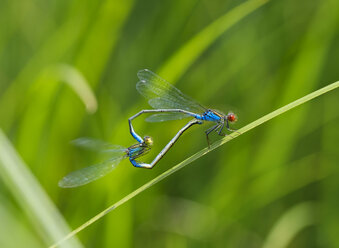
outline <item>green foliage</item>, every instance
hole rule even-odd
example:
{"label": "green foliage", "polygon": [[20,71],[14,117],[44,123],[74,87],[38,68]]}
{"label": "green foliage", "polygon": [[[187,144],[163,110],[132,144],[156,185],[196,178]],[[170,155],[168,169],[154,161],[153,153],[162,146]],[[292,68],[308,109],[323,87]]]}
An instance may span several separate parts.
{"label": "green foliage", "polygon": [[[190,129],[153,170],[136,169],[126,161],[108,176],[85,186],[73,189],[62,189],[57,186],[58,181],[69,172],[96,162],[100,159],[94,154],[77,149],[68,143],[75,138],[89,136],[125,146],[135,143],[129,134],[127,118],[141,109],[150,107],[135,89],[137,70],[146,68],[156,71],[187,94],[204,104],[227,112],[231,109],[239,115],[239,123],[234,127],[240,129],[268,113],[322,87],[338,80],[337,60],[339,56],[338,41],[339,2],[335,0],[315,1],[268,1],[260,0],[242,1],[128,1],[5,1],[0,3],[0,56],[0,127],[4,132],[1,136],[0,247],[45,247],[56,242],[67,233],[146,183],[175,169],[174,164],[186,163],[188,157],[206,146],[204,131],[208,124]],[[187,167],[129,201],[80,233],[77,237],[85,247],[271,247],[278,243],[282,247],[336,247],[339,243],[337,232],[339,227],[337,166],[339,160],[338,145],[338,91],[333,91],[277,118],[260,126],[194,161],[194,167]],[[155,147],[145,160],[151,160],[185,122],[145,123],[141,117],[134,125],[140,134],[153,136]],[[215,135],[216,147],[228,140]],[[71,247],[82,246],[75,239]],[[14,229],[20,237],[13,239]],[[67,227],[65,219],[72,228]]]}
{"label": "green foliage", "polygon": [[[185,166],[191,163],[215,149],[238,136],[245,133],[258,126],[286,112],[312,99],[339,87],[339,81],[314,92],[287,105],[251,123],[229,135],[220,140],[215,142],[208,149],[208,147],[198,152],[176,165],[166,171],[137,189],[120,200],[95,216],[88,221],[71,232],[63,238],[58,241],[53,247],[55,247],[63,243],[107,214],[118,207],[122,205],[147,189],[151,187],[177,171],[181,169]],[[273,238],[269,238],[268,247],[270,247],[271,243],[275,243],[284,244],[280,247],[284,247],[285,242],[287,244],[296,232],[302,228],[296,228],[296,231],[292,230],[288,236],[288,238],[284,238],[279,239],[273,236]],[[277,233],[276,236],[280,236],[279,235],[279,230],[274,232],[274,234]],[[304,224],[302,223],[308,221],[300,221],[302,227]],[[288,230],[288,224],[283,226],[286,226]],[[304,219],[308,219],[308,217]],[[274,240],[278,239],[277,241]]]}

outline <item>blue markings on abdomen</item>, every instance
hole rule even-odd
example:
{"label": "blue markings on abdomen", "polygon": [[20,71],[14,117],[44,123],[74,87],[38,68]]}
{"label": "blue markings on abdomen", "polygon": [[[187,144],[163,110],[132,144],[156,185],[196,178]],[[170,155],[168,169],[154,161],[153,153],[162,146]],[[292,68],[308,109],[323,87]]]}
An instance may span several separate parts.
{"label": "blue markings on abdomen", "polygon": [[130,157],[129,159],[133,166],[137,167],[141,167],[134,159]]}
{"label": "blue markings on abdomen", "polygon": [[144,142],[143,141],[143,139],[139,136],[133,132],[131,132],[132,136],[140,143]]}

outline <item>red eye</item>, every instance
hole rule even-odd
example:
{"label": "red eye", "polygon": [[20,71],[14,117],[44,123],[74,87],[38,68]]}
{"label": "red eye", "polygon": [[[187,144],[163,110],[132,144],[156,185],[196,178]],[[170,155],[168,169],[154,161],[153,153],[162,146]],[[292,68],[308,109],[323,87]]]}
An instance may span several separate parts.
{"label": "red eye", "polygon": [[233,122],[237,121],[237,118],[235,114],[231,113],[230,112],[227,116],[228,121]]}

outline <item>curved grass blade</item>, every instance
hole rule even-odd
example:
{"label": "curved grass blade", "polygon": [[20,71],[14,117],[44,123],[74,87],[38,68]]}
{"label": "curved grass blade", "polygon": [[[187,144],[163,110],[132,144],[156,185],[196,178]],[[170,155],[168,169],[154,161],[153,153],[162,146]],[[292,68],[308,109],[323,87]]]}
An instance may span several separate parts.
{"label": "curved grass blade", "polygon": [[85,105],[87,113],[93,114],[97,110],[98,104],[95,95],[93,91],[89,85],[89,83],[81,73],[75,67],[65,64],[61,64],[51,68],[51,75],[55,76],[57,82],[57,78],[58,78],[70,86],[79,97]]}
{"label": "curved grass blade", "polygon": [[209,150],[207,147],[203,149],[181,162],[140,187],[117,202],[104,210],[77,228],[56,243],[49,247],[51,248],[56,247],[75,235],[104,216],[113,210],[122,205],[128,201],[141,193],[152,186],[158,183],[167,177],[189,164],[213,150],[230,141],[240,135],[245,133],[258,126],[288,111],[317,97],[335,89],[339,87],[339,81],[331,84],[311,93],[276,110],[268,114],[249,124],[228,136],[224,137],[224,138],[213,143]]}
{"label": "curved grass blade", "polygon": [[272,229],[265,242],[262,248],[268,248],[272,247],[279,248],[284,248],[288,247],[291,242],[302,230],[311,225],[314,225],[316,221],[315,217],[316,203],[312,202],[302,202],[293,207],[285,212],[280,218]]}
{"label": "curved grass blade", "polygon": [[[52,201],[27,166],[19,156],[4,133],[0,130],[0,176],[11,193],[26,214],[30,219],[32,225],[40,235],[45,244],[58,240],[71,230],[70,229]],[[63,247],[83,247],[77,239],[72,239],[70,243],[65,244]],[[2,225],[6,226],[6,224],[2,220]]]}
{"label": "curved grass blade", "polygon": [[184,45],[162,66],[158,72],[159,75],[164,75],[168,81],[174,83],[177,79],[181,77],[193,62],[218,38],[226,31],[241,20],[268,2],[270,0],[250,0],[241,4],[228,12],[213,22],[196,35]]}

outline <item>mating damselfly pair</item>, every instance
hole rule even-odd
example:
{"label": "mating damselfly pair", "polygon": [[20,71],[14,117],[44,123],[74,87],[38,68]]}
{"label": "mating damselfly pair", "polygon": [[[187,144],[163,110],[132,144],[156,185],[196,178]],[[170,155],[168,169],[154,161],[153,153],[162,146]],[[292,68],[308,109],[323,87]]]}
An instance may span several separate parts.
{"label": "mating damselfly pair", "polygon": [[[154,109],[142,110],[128,119],[130,131],[131,135],[135,138],[138,143],[126,148],[118,146],[112,146],[104,151],[111,153],[110,159],[99,164],[97,164],[72,172],[64,177],[59,183],[59,187],[75,187],[83,185],[95,180],[105,175],[114,169],[117,164],[124,158],[128,158],[134,167],[138,167],[152,169],[169,150],[179,138],[187,129],[196,124],[201,124],[205,121],[212,122],[216,124],[205,131],[208,146],[210,147],[209,134],[214,131],[223,136],[227,136],[223,131],[224,127],[230,131],[235,131],[230,128],[230,123],[236,122],[237,118],[235,114],[230,111],[227,115],[215,110],[206,108],[157,75],[149,70],[145,69],[138,72],[137,74],[140,81],[137,83],[136,87],[139,93],[148,99],[148,103]],[[154,113],[150,116],[145,121],[154,122],[159,122],[193,117],[170,141],[154,159],[151,163],[148,164],[135,160],[149,152],[153,144],[152,137],[146,136],[143,138],[136,133],[132,124],[132,120],[145,113]],[[88,139],[81,138],[76,143],[81,146],[92,148],[99,142]]]}

